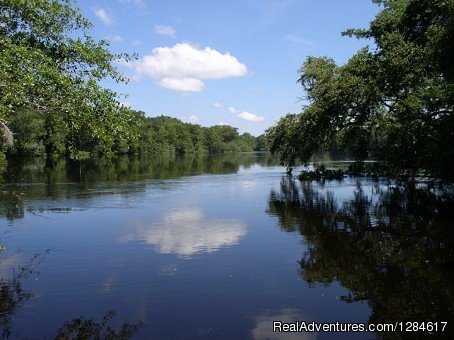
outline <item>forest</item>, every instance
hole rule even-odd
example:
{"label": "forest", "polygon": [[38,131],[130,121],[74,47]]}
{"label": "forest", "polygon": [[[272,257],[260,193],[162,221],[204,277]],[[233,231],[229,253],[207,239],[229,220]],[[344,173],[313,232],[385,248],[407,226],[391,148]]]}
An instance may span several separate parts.
{"label": "forest", "polygon": [[56,157],[67,156],[73,159],[80,159],[100,155],[112,156],[116,155],[137,154],[145,155],[150,154],[167,153],[180,155],[190,153],[197,153],[210,154],[228,152],[239,152],[266,151],[266,136],[255,137],[248,133],[239,134],[236,128],[226,125],[219,125],[208,127],[203,127],[197,124],[186,123],[176,118],[165,116],[147,117],[145,112],[122,108],[122,117],[128,116],[129,123],[126,135],[117,135],[108,145],[109,140],[80,134],[74,136],[66,134],[64,129],[51,129],[44,118],[31,111],[20,112],[10,118],[9,126],[14,133],[14,139],[11,147],[6,150],[11,157],[36,156],[45,156]]}

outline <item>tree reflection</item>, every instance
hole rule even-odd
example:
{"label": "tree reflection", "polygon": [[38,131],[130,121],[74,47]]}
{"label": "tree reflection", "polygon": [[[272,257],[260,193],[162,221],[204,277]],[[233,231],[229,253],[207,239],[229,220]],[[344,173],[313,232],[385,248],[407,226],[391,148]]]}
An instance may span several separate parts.
{"label": "tree reflection", "polygon": [[113,192],[123,194],[140,191],[145,189],[150,180],[163,180],[195,175],[210,174],[230,174],[237,173],[241,167],[249,167],[255,164],[266,166],[277,163],[279,159],[266,153],[232,153],[217,155],[204,155],[190,154],[183,156],[168,154],[145,157],[94,158],[75,162],[67,162],[64,158],[49,164],[43,159],[18,160],[9,163],[3,179],[3,183],[0,187],[0,219],[5,218],[10,221],[24,217],[25,210],[32,212],[36,210],[33,205],[33,201],[46,199],[57,200],[68,198],[87,198]]}
{"label": "tree reflection", "polygon": [[83,317],[79,317],[65,323],[63,327],[59,329],[55,338],[56,340],[77,339],[108,339],[112,340],[117,339],[129,339],[141,328],[142,324],[140,321],[135,324],[123,323],[119,329],[112,328],[112,326],[108,323],[115,318],[116,314],[115,309],[107,312],[100,322],[96,322],[90,319],[88,320]]}
{"label": "tree reflection", "polygon": [[22,281],[34,273],[37,267],[48,254],[51,249],[47,249],[44,254],[37,254],[24,265],[20,266],[14,268],[10,277],[6,278],[0,278],[0,328],[3,338],[9,338],[11,331],[11,322],[16,311],[20,306],[32,296],[30,292],[26,292],[22,287]]}
{"label": "tree reflection", "polygon": [[[9,338],[12,333],[12,329],[14,321],[14,316],[20,307],[34,295],[24,290],[22,286],[24,281],[31,275],[35,273],[37,268],[49,253],[51,249],[47,249],[43,254],[37,254],[24,265],[16,266],[12,268],[10,277],[4,278],[0,277],[0,330],[2,338]],[[57,331],[55,338],[60,340],[67,339],[128,339],[134,335],[141,327],[143,323],[140,321],[134,324],[124,322],[117,328],[112,326],[113,321],[116,316],[115,310],[109,310],[99,322],[89,319],[87,319],[82,316],[67,322]]]}
{"label": "tree reflection", "polygon": [[335,280],[349,290],[349,294],[340,298],[348,303],[364,300],[368,301],[372,311],[369,321],[375,323],[405,321],[448,321],[449,332],[453,332],[454,310],[454,234],[452,230],[454,219],[454,199],[451,190],[437,191],[426,187],[410,186],[404,188],[379,184],[364,187],[358,182],[350,197],[342,199],[336,197],[334,192],[327,191],[309,182],[302,182],[301,187],[290,177],[282,177],[280,192],[271,191],[268,213],[278,217],[280,225],[284,230],[300,232],[309,247],[299,262],[299,273],[309,285],[323,284],[328,285]]}
{"label": "tree reflection", "polygon": [[267,153],[231,153],[227,154],[211,155],[190,154],[183,156],[171,154],[165,154],[142,157],[132,157],[124,156],[113,158],[100,157],[87,159],[82,161],[68,161],[64,159],[60,159],[51,163],[41,158],[21,159],[9,162],[4,177],[4,183],[27,183],[32,182],[47,183],[70,182],[87,183],[120,181],[121,182],[142,179],[167,179],[206,173],[211,174],[218,174],[237,173],[241,165],[247,167],[256,164],[265,165],[278,164],[278,158]]}

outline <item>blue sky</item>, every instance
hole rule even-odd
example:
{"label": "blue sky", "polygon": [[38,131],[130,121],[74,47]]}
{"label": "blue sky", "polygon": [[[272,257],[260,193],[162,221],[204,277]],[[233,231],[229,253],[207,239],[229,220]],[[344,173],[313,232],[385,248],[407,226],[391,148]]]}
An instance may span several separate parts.
{"label": "blue sky", "polygon": [[380,8],[368,0],[195,0],[188,1],[180,0],[153,1],[140,0],[80,0],[78,4],[82,12],[94,25],[91,34],[98,39],[109,38],[112,52],[138,53],[139,58],[131,63],[118,65],[120,70],[132,80],[128,85],[118,85],[106,80],[103,85],[129,96],[120,100],[134,109],[145,111],[148,116],[165,115],[205,126],[227,124],[238,128],[240,132],[247,132],[258,135],[288,112],[296,113],[301,111],[303,92],[301,86],[297,84],[298,70],[308,55],[332,57],[339,65],[343,63],[360,48],[366,45],[366,41],[341,36],[340,32],[347,28],[367,27]]}

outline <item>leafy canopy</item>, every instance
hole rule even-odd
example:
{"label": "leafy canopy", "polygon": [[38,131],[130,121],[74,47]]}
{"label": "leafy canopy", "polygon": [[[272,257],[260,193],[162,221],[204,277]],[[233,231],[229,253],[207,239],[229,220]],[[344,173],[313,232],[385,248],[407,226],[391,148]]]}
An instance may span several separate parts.
{"label": "leafy canopy", "polygon": [[454,178],[454,171],[450,165],[454,163],[454,86],[454,74],[454,0],[375,0],[380,6],[381,10],[367,29],[350,29],[342,33],[345,35],[369,39],[373,42],[372,47],[365,47],[352,56],[345,65],[339,66],[331,59],[326,57],[308,57],[301,68],[299,81],[307,95],[308,104],[300,114],[283,117],[278,123],[267,131],[271,151],[280,152],[282,164],[292,167],[298,159],[306,164],[318,148],[327,146],[335,140],[352,151],[358,161],[368,158],[375,159],[396,173],[416,174],[421,172],[438,177]]}
{"label": "leafy canopy", "polygon": [[8,135],[9,124],[15,117],[25,111],[30,112],[44,121],[42,140],[46,147],[48,154],[65,153],[74,158],[78,157],[81,153],[93,151],[96,147],[99,152],[104,153],[112,150],[117,138],[129,138],[127,126],[132,117],[128,111],[121,107],[116,99],[117,94],[100,86],[99,81],[107,78],[119,82],[126,81],[111,63],[118,58],[129,58],[129,55],[113,55],[108,50],[109,42],[104,40],[96,41],[89,35],[90,23],[82,16],[72,0],[0,0],[0,122],[4,135]]}

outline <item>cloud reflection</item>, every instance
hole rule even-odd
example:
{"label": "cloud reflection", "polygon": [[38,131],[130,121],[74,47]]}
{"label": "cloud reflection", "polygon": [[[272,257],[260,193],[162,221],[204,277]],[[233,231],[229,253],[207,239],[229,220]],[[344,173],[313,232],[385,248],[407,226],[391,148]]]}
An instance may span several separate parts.
{"label": "cloud reflection", "polygon": [[298,321],[307,320],[297,309],[292,309],[284,309],[277,314],[271,315],[267,313],[261,316],[257,317],[256,321],[256,325],[252,331],[252,339],[261,339],[278,340],[282,339],[293,340],[293,339],[304,340],[316,339],[317,335],[316,333],[295,332],[283,333],[277,332],[273,332],[273,321],[279,321],[287,323],[290,323]]}
{"label": "cloud reflection", "polygon": [[138,240],[154,245],[157,252],[164,254],[169,254],[174,253],[184,258],[188,258],[196,254],[203,253],[212,253],[224,247],[232,246],[238,243],[241,238],[246,234],[247,230],[246,225],[238,220],[230,219],[208,219],[200,209],[183,209],[167,213],[160,222],[146,226],[142,221],[132,223],[137,229],[136,233],[125,236],[119,241],[126,242]]}

